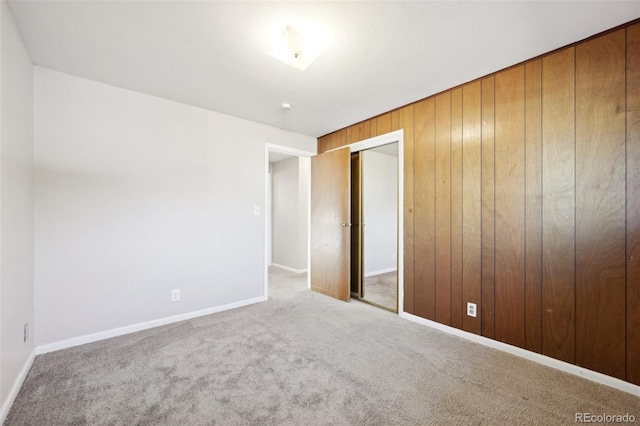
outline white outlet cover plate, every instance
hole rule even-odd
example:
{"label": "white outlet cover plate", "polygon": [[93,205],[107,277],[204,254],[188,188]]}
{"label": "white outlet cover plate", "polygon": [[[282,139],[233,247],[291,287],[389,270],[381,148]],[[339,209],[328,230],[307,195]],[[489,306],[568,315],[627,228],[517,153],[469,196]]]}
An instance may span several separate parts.
{"label": "white outlet cover plate", "polygon": [[467,315],[472,317],[476,317],[477,315],[477,308],[476,304],[468,302],[467,305]]}

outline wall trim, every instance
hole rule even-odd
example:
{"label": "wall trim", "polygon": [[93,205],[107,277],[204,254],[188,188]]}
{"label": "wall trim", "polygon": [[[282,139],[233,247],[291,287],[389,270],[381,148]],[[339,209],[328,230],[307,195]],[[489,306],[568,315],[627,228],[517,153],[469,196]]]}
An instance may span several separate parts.
{"label": "wall trim", "polygon": [[37,348],[34,348],[20,371],[7,397],[3,403],[0,413],[0,425],[3,424],[5,420],[9,413],[10,409],[22,386],[32,366],[34,361],[37,354]]}
{"label": "wall trim", "polygon": [[307,269],[295,269],[290,267],[275,263],[271,263],[270,267],[271,266],[285,270],[290,272],[297,273],[306,273],[307,271]]}
{"label": "wall trim", "polygon": [[224,305],[172,316],[108,330],[42,345],[38,345],[35,350],[37,355],[48,353],[77,346],[145,330],[165,325],[200,317],[266,301],[266,297],[260,296],[255,298],[243,300]]}
{"label": "wall trim", "polygon": [[472,333],[448,326],[404,312],[400,316],[400,317],[440,331],[466,339],[484,346],[499,350],[537,363],[558,370],[607,386],[611,387],[636,396],[640,396],[640,386],[588,369],[543,355]]}
{"label": "wall trim", "polygon": [[393,267],[384,269],[381,270],[373,271],[364,274],[364,277],[370,277],[387,273],[397,271],[397,267]]}

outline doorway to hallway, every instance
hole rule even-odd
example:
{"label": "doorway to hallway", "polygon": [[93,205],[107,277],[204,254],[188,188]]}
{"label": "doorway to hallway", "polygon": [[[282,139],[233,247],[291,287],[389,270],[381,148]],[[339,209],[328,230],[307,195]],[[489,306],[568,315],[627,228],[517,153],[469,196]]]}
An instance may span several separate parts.
{"label": "doorway to hallway", "polygon": [[306,274],[308,270],[309,258],[309,208],[310,186],[310,158],[314,153],[266,143],[265,152],[265,282],[265,295],[268,299],[269,283],[270,277],[274,276],[276,269],[291,274]]}

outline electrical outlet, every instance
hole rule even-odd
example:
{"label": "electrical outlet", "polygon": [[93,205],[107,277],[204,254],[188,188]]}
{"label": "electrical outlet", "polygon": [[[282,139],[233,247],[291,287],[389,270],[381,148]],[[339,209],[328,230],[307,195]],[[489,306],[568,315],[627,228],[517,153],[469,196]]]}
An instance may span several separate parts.
{"label": "electrical outlet", "polygon": [[172,290],[171,291],[171,302],[176,302],[180,301],[180,290],[178,289],[174,289]]}
{"label": "electrical outlet", "polygon": [[468,302],[467,305],[467,315],[472,317],[476,317],[477,315],[477,307],[475,303],[472,303]]}
{"label": "electrical outlet", "polygon": [[25,323],[24,326],[23,332],[23,336],[24,342],[27,342],[29,335],[29,327],[28,323]]}

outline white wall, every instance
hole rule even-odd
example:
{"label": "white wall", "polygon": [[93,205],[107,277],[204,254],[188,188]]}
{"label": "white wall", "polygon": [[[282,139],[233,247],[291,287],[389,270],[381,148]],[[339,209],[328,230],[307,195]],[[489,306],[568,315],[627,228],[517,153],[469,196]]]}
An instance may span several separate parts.
{"label": "white wall", "polygon": [[361,151],[363,212],[364,232],[363,238],[364,248],[364,271],[365,277],[396,269],[397,239],[397,157],[369,150]]}
{"label": "white wall", "polygon": [[30,57],[18,32],[7,4],[3,0],[0,5],[1,60],[0,83],[0,183],[0,373],[0,400],[3,418],[12,400],[13,394],[21,383],[21,370],[26,367],[35,344],[31,336],[25,344],[23,340],[24,323],[29,323],[34,329],[34,294],[33,271],[34,247],[33,220],[34,205],[33,192],[33,66]]}
{"label": "white wall", "polygon": [[[264,216],[253,216],[254,206],[263,204],[265,197],[264,167],[265,143],[274,143],[314,152],[316,139],[205,110],[36,67],[35,78],[35,206],[36,246],[35,261],[37,345],[264,296]],[[181,289],[182,301],[170,304],[170,289]]]}
{"label": "white wall", "polygon": [[271,167],[273,183],[272,190],[272,262],[277,265],[283,266],[297,270],[307,270],[307,237],[309,177],[310,159],[303,157],[290,157],[273,163]]}

